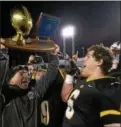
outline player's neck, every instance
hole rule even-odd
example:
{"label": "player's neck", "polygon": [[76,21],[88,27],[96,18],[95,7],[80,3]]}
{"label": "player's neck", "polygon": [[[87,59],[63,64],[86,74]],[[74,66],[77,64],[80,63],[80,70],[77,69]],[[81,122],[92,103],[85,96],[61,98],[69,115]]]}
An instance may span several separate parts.
{"label": "player's neck", "polygon": [[104,78],[105,75],[101,72],[99,73],[94,73],[87,78],[87,81],[94,80],[102,78]]}

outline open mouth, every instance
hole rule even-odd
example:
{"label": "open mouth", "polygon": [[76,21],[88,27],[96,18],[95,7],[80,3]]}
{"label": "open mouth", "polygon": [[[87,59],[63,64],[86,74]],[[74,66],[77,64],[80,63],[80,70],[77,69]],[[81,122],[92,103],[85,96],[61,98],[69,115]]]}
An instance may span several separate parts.
{"label": "open mouth", "polygon": [[24,80],[20,83],[23,84],[24,86],[28,86],[29,82],[28,80]]}
{"label": "open mouth", "polygon": [[23,81],[20,83],[24,84],[28,83],[28,81]]}

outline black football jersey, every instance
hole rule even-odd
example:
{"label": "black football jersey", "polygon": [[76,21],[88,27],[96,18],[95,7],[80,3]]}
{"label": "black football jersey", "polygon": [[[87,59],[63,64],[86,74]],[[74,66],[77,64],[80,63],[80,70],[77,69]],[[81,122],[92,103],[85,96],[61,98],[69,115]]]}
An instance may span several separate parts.
{"label": "black football jersey", "polygon": [[63,123],[63,127],[103,127],[104,124],[117,123],[121,123],[121,113],[120,109],[121,97],[121,83],[115,78],[109,77],[105,77],[107,78],[103,78],[87,82],[85,80],[79,81],[77,83],[75,87],[69,97],[68,100],[67,104],[68,104],[65,114],[64,120]]}
{"label": "black football jersey", "polygon": [[64,79],[62,75],[61,70],[60,71],[59,69],[58,74],[55,81],[54,81],[44,97],[41,101],[40,108],[39,106],[40,110],[40,117],[41,115],[40,119],[41,125],[39,126],[44,127],[62,127],[62,123],[64,115],[64,114],[66,107],[66,103],[63,102],[61,98],[61,92]]}

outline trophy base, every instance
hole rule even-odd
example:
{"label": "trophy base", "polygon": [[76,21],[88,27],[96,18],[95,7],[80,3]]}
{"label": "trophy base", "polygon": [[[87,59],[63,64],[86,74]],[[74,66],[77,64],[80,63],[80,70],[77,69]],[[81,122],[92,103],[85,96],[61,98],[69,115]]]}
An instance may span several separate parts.
{"label": "trophy base", "polygon": [[15,35],[13,38],[12,36],[12,41],[17,45],[26,45],[26,41],[22,35],[20,34]]}
{"label": "trophy base", "polygon": [[35,39],[31,39],[31,38],[27,41],[29,42],[25,42],[26,44],[25,45],[21,44],[23,45],[19,44],[20,45],[16,44],[16,42],[11,39],[13,38],[4,38],[6,42],[7,43],[2,44],[9,48],[14,49],[27,51],[40,52],[49,52],[53,50],[54,50],[55,46],[55,42],[52,40],[40,40],[42,39],[39,40]]}

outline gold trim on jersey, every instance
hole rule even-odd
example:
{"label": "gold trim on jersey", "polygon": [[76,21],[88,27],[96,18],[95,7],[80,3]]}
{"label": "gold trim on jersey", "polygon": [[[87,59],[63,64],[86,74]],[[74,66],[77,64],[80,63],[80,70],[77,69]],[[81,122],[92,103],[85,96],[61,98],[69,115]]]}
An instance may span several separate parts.
{"label": "gold trim on jersey", "polygon": [[[98,79],[109,78],[114,78],[116,77],[108,76],[103,76],[105,77],[98,78]],[[87,80],[86,78],[86,82],[92,81],[97,79],[93,79],[88,78]]]}
{"label": "gold trim on jersey", "polygon": [[65,78],[64,72],[59,68],[58,69],[63,79]]}
{"label": "gold trim on jersey", "polygon": [[103,117],[109,115],[121,115],[121,112],[117,111],[119,110],[106,110],[101,112],[100,113],[100,117]]}

